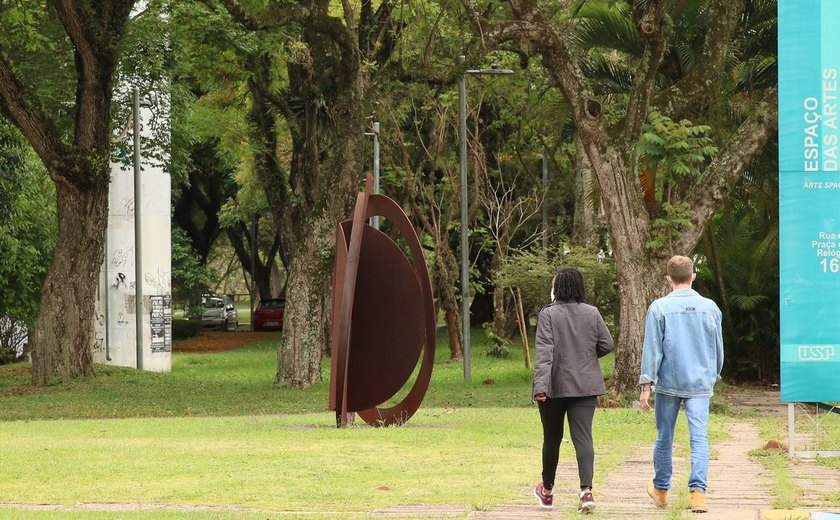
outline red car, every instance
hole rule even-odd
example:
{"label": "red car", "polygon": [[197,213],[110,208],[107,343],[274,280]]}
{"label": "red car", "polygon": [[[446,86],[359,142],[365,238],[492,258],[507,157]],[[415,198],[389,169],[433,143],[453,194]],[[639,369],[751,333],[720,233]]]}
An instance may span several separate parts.
{"label": "red car", "polygon": [[282,330],[283,326],[284,314],[286,302],[285,298],[276,298],[272,299],[265,299],[261,300],[254,312],[252,319],[252,331],[260,331],[272,329]]}

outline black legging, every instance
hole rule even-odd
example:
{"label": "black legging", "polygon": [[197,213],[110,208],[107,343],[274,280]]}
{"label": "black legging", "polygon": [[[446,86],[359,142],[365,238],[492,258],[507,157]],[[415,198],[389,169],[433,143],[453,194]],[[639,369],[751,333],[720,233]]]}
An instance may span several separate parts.
{"label": "black legging", "polygon": [[567,414],[572,441],[575,449],[581,489],[591,488],[592,484],[594,468],[594,449],[592,433],[592,424],[596,403],[596,396],[548,399],[538,403],[541,420],[543,426],[542,469],[543,486],[548,490],[553,489],[559,457],[559,450],[564,431],[564,418]]}

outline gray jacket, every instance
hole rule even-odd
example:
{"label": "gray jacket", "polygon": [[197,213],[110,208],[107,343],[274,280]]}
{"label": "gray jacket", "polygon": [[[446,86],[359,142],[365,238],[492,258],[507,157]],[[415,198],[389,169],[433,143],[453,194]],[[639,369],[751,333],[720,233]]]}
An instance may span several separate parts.
{"label": "gray jacket", "polygon": [[536,363],[532,391],[532,396],[538,393],[544,393],[550,398],[591,396],[606,394],[606,388],[598,359],[613,350],[613,340],[597,308],[585,303],[562,303],[556,302],[543,308],[538,315],[536,338]]}

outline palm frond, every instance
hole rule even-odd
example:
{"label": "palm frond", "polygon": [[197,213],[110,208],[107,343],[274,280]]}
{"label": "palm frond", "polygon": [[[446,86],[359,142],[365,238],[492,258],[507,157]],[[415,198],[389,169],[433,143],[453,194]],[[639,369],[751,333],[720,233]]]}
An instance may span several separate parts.
{"label": "palm frond", "polygon": [[633,78],[632,71],[627,64],[602,54],[593,54],[586,59],[582,64],[582,68],[585,75],[589,78],[598,94],[619,93],[623,93],[628,91],[632,88],[633,82]]}
{"label": "palm frond", "polygon": [[767,295],[731,295],[730,300],[737,309],[743,311],[751,311],[755,309],[760,305],[768,300]]}
{"label": "palm frond", "polygon": [[602,5],[590,5],[580,11],[577,19],[574,37],[582,48],[587,49],[595,48],[616,50],[635,57],[641,56],[644,50],[644,45],[639,36],[628,8],[622,4],[611,7]]}

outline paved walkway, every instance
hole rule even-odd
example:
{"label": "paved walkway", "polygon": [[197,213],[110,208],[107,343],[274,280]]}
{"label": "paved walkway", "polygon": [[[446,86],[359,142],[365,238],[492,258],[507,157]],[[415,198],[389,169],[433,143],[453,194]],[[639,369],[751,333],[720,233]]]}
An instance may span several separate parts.
{"label": "paved walkway", "polygon": [[[703,516],[703,520],[739,520],[758,519],[760,510],[771,508],[772,497],[769,493],[767,484],[773,478],[759,463],[751,461],[747,454],[751,450],[761,445],[758,430],[746,422],[735,421],[730,424],[730,437],[727,441],[714,445],[709,471],[709,481],[713,486],[706,497],[711,512]],[[616,519],[634,519],[679,518],[689,504],[688,493],[684,485],[676,484],[686,482],[689,461],[678,453],[688,453],[688,447],[675,446],[674,465],[675,469],[674,484],[670,499],[671,505],[668,510],[660,510],[654,507],[646,492],[646,486],[652,475],[652,446],[646,445],[640,447],[613,472],[607,478],[606,482],[598,488],[596,495],[597,513],[591,518]],[[557,496],[554,511],[547,513],[536,508],[535,500],[529,500],[527,504],[499,508],[492,511],[470,513],[468,517],[472,519],[515,520],[577,517],[573,512],[574,501],[569,502],[565,511]],[[565,471],[575,474],[576,470],[573,465],[569,468],[558,468],[558,473]],[[685,517],[694,516],[686,510]]]}
{"label": "paved walkway", "polygon": [[[430,518],[467,518],[471,520],[518,520],[580,518],[623,520],[694,518],[708,520],[840,520],[840,473],[812,460],[791,460],[787,467],[790,483],[801,490],[796,497],[798,510],[774,510],[774,497],[771,493],[775,477],[772,471],[750,458],[749,453],[764,445],[757,428],[746,419],[733,418],[728,423],[729,437],[726,441],[713,444],[709,472],[710,488],[706,499],[711,511],[700,516],[688,511],[689,501],[687,488],[675,484],[686,482],[689,463],[682,454],[688,455],[688,446],[676,446],[674,461],[675,473],[670,508],[664,511],[655,508],[646,494],[646,485],[652,475],[652,445],[640,445],[596,490],[596,514],[585,517],[576,513],[574,495],[565,499],[558,494],[555,498],[555,509],[547,512],[539,508],[530,488],[521,490],[521,498],[514,503],[489,510],[468,512],[461,507],[415,508],[374,512],[375,516],[390,517],[408,515]],[[753,414],[786,416],[786,405],[780,404],[777,391],[749,391],[732,398],[731,407],[747,409]],[[558,474],[577,474],[574,461],[558,465]],[[811,516],[812,511],[830,513],[824,516],[815,513]]]}

